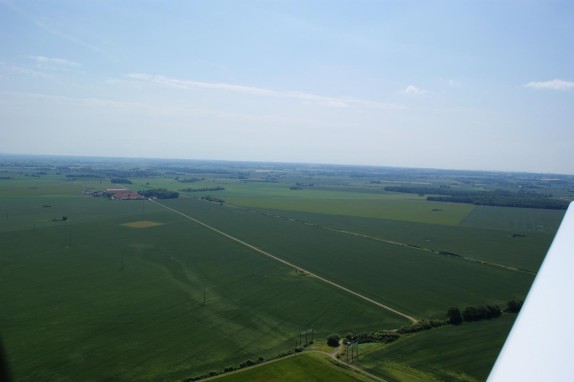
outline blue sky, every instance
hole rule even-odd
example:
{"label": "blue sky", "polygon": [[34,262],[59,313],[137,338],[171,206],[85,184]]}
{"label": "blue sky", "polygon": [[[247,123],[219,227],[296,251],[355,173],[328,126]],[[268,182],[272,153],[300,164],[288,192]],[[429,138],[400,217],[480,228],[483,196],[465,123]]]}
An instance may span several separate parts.
{"label": "blue sky", "polygon": [[390,166],[574,173],[574,2],[562,1],[144,1],[0,0],[0,153],[57,154],[359,164]]}

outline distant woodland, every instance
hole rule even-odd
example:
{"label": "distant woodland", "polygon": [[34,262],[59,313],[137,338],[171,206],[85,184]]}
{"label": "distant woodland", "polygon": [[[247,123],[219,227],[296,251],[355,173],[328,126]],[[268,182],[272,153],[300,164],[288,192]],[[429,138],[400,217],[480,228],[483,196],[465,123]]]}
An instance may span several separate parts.
{"label": "distant woodland", "polygon": [[389,186],[384,188],[385,191],[417,194],[422,196],[427,194],[427,201],[462,203],[478,205],[530,208],[553,209],[564,210],[568,208],[569,202],[563,200],[550,198],[550,195],[542,194],[531,192],[513,192],[501,190],[487,191],[475,191],[457,190],[446,187],[430,187],[408,186]]}

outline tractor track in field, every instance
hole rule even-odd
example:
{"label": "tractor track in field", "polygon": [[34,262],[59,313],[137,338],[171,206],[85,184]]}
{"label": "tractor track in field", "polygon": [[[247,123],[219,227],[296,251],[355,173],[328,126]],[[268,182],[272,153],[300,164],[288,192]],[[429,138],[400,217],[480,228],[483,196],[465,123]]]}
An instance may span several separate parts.
{"label": "tractor track in field", "polygon": [[201,221],[172,208],[158,202],[155,200],[147,199],[152,203],[164,208],[198,224],[215,232],[225,237],[259,253],[275,260],[296,270],[307,274],[325,283],[344,291],[370,303],[389,311],[409,320],[410,322],[415,323],[419,321],[417,319],[391,307],[370,298],[316,274],[287,261],[278,257],[255,246],[237,238],[224,232]]}

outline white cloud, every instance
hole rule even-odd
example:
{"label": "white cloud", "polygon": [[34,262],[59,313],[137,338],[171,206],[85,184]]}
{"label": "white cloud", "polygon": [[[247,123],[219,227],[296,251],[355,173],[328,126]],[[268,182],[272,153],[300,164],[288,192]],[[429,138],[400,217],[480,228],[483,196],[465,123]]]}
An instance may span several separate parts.
{"label": "white cloud", "polygon": [[413,85],[409,85],[401,92],[408,95],[415,96],[421,95],[427,93],[428,93],[428,91],[417,87]]}
{"label": "white cloud", "polygon": [[143,81],[160,85],[184,89],[200,88],[207,89],[225,91],[249,95],[278,97],[294,99],[305,102],[340,108],[348,107],[354,105],[365,106],[374,108],[393,109],[402,109],[405,107],[398,104],[373,101],[348,97],[329,97],[303,92],[281,91],[270,89],[248,86],[224,83],[218,83],[204,82],[189,80],[183,80],[171,78],[159,75],[151,75],[143,73],[131,73],[126,76],[134,80]]}
{"label": "white cloud", "polygon": [[539,90],[569,90],[574,89],[574,82],[557,79],[546,81],[535,81],[527,83],[525,87],[534,89]]}
{"label": "white cloud", "polygon": [[60,66],[73,67],[80,66],[80,64],[70,60],[59,58],[50,58],[42,56],[29,56],[30,59],[34,60],[37,64],[44,65],[53,65]]}

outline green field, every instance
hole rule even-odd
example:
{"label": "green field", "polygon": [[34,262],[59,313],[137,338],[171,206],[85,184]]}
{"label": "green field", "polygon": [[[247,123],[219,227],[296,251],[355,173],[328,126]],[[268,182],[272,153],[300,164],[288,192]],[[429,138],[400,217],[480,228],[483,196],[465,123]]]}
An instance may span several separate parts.
{"label": "green field", "polygon": [[[17,380],[100,380],[103,374],[118,380],[171,380],[230,365],[261,356],[267,358],[292,349],[301,328],[314,328],[317,336],[325,337],[331,331],[344,332],[358,328],[366,330],[405,324],[405,320],[378,307],[365,303],[278,263],[263,257],[198,225],[146,202],[144,213],[140,202],[109,201],[101,198],[73,198],[84,202],[71,205],[66,223],[41,220],[36,228],[2,232],[2,323],[4,343]],[[121,224],[145,220],[163,224],[148,228],[128,228]],[[54,208],[67,199],[55,198]],[[40,204],[34,207],[42,213],[46,210]],[[204,288],[206,292],[206,306],[202,305]],[[347,315],[349,309],[361,314]]]}
{"label": "green field", "polygon": [[[257,211],[298,221],[317,225],[321,227],[343,230],[438,251],[445,251],[471,258],[524,269],[536,272],[553,238],[555,231],[544,232],[532,231],[519,231],[504,229],[485,228],[462,223],[458,225],[450,225],[419,223],[375,218],[364,218],[352,216],[319,214],[308,212],[301,212],[265,209],[258,209]],[[557,227],[563,216],[563,211],[553,211],[541,210],[539,215],[543,217],[551,215],[553,223],[553,227]],[[498,215],[493,207],[477,206],[474,211],[485,209],[492,212],[488,215],[494,227],[497,223]],[[503,213],[514,213],[515,219],[520,219],[524,214],[522,209],[515,208]]]}
{"label": "green field", "polygon": [[514,315],[503,315],[501,318],[472,323],[465,323],[459,326],[447,326],[409,336],[388,345],[371,347],[363,351],[359,359],[359,365],[372,373],[379,375],[389,382],[402,381],[482,381],[486,379],[496,359],[504,340],[514,321]]}
{"label": "green field", "polygon": [[451,305],[473,305],[487,303],[503,303],[510,299],[523,297],[534,279],[531,274],[475,264],[444,256],[433,255],[417,250],[335,232],[297,222],[256,213],[247,210],[227,207],[203,201],[181,199],[164,202],[169,206],[208,223],[225,232],[268,251],[311,271],[382,302],[420,318],[429,317],[442,318]]}
{"label": "green field", "polygon": [[[355,199],[351,198],[341,199],[334,198],[300,199],[289,198],[285,199],[240,199],[230,198],[229,203],[245,207],[268,208],[281,210],[313,212],[322,214],[380,218],[401,221],[407,221],[436,224],[455,225],[459,223],[474,207],[468,205],[439,203],[431,208],[426,200],[415,198],[398,198],[391,196],[385,198],[372,199],[362,198]],[[441,209],[440,214],[432,209]]]}
{"label": "green field", "polygon": [[359,374],[352,370],[336,365],[325,355],[314,353],[304,353],[299,355],[268,364],[231,375],[216,379],[217,381],[222,382],[230,381],[237,382],[272,382],[279,381],[283,382],[316,381],[330,381],[351,382],[372,381],[372,379]]}
{"label": "green field", "polygon": [[[563,211],[494,207],[429,202],[417,195],[385,192],[384,184],[440,184],[477,188],[458,173],[390,171],[379,174],[373,169],[311,166],[261,165],[206,163],[136,162],[53,160],[0,165],[0,282],[0,322],[4,346],[16,381],[101,381],[179,381],[237,365],[247,360],[270,359],[295,350],[301,330],[312,328],[317,339],[325,339],[329,333],[359,333],[408,326],[409,320],[351,293],[356,293],[419,319],[444,319],[448,307],[498,303],[525,297],[563,215]],[[390,345],[367,345],[360,366],[388,379],[483,380],[513,322],[506,314],[502,319],[435,329],[403,338]],[[320,354],[300,355],[225,377],[231,380],[296,380],[304,375],[321,380],[361,380],[359,375],[335,366]],[[83,192],[123,187],[110,181],[114,178],[130,178],[132,190],[225,187],[215,192],[182,193],[178,199],[125,201],[89,196]],[[208,194],[226,201],[222,204],[200,199]],[[294,184],[314,184],[313,188],[291,189]],[[495,189],[499,185],[482,183],[480,189]],[[213,227],[207,228],[181,214]],[[253,247],[279,258],[270,258]]]}

